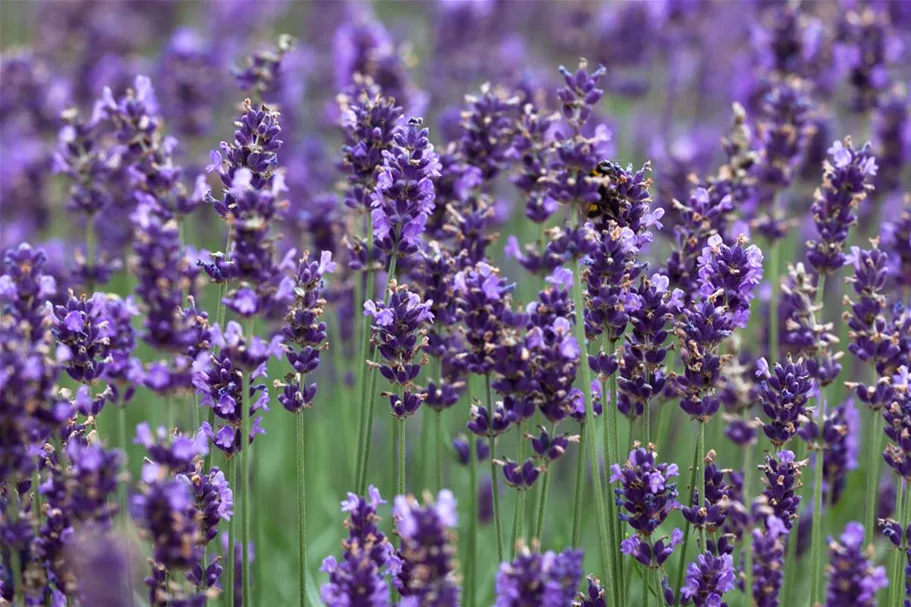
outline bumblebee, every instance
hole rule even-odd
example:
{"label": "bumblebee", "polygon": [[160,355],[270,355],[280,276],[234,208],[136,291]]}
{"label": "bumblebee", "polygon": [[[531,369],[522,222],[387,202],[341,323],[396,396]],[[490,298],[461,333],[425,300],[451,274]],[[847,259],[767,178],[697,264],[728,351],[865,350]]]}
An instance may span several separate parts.
{"label": "bumblebee", "polygon": [[[589,205],[586,215],[590,219],[596,220],[601,219],[618,221],[621,210],[621,200],[612,189],[609,183],[602,183],[599,188],[599,200]],[[607,160],[602,160],[590,173],[591,177],[606,178],[612,181],[619,179],[623,172],[621,168],[617,163]]]}

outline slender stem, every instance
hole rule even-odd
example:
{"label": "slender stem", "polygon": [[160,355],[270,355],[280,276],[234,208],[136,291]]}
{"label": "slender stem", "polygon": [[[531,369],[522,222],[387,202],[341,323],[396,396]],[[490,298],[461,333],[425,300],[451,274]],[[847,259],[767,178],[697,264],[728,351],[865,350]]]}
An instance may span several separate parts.
{"label": "slender stem", "polygon": [[[228,551],[227,558],[228,562],[227,571],[227,581],[225,585],[227,600],[226,602],[228,607],[234,607],[235,573],[236,567],[235,558],[236,526],[239,510],[237,506],[229,522],[229,528]],[[236,457],[229,457],[226,462],[229,484],[233,491],[237,491]]]}
{"label": "slender stem", "polygon": [[[754,442],[750,442],[746,447],[744,451],[744,465],[743,476],[742,503],[747,504],[752,504],[752,490],[751,488],[753,472],[755,468],[753,458]],[[743,550],[745,577],[745,593],[748,598],[748,605],[751,605],[752,588],[753,584],[752,553],[750,542],[745,538],[743,545]],[[745,418],[749,416],[749,409],[743,412]]]}
{"label": "slender stem", "polygon": [[[549,469],[544,473],[540,493],[540,494],[536,524],[536,528],[534,537],[543,544],[543,530],[546,507],[548,487],[551,474]],[[584,453],[580,450],[579,454],[580,458],[584,457]]]}
{"label": "slender stem", "polygon": [[[478,519],[478,468],[477,453],[469,438],[469,506],[470,510],[469,535],[468,541],[469,547],[467,562],[468,567],[466,585],[466,607],[477,607],[477,581],[476,577],[477,565]],[[497,479],[491,479],[492,484]]]}
{"label": "slender stem", "polygon": [[431,427],[432,423],[431,416],[431,410],[425,406],[421,406],[421,435],[421,445],[419,465],[420,471],[420,481],[419,488],[423,491],[431,486],[431,481],[433,462],[429,455],[431,449],[430,445],[431,441]]}
{"label": "slender stem", "polygon": [[[514,521],[512,548],[511,552],[513,559],[516,555],[519,542],[524,533],[525,501],[525,490],[517,491]],[[525,420],[521,420],[517,426],[518,442],[518,454],[517,458],[520,463],[525,461],[525,443],[524,434]]]}
{"label": "slender stem", "polygon": [[[901,595],[904,589],[902,582],[902,559],[904,551],[897,549],[891,554],[891,562],[889,568],[890,583],[888,593],[888,605],[901,606]],[[906,494],[907,484],[903,479],[899,478],[895,512],[899,523],[903,529],[906,523],[902,515],[907,506],[907,502],[911,499],[911,495]]]}
{"label": "slender stem", "polygon": [[[300,600],[300,607],[307,607],[307,547],[306,508],[307,504],[306,495],[306,466],[305,409],[300,409],[296,415],[296,436],[297,440],[296,451],[298,498],[298,533]],[[303,375],[300,380],[303,389]]]}
{"label": "slender stem", "polygon": [[[689,539],[691,528],[689,521],[685,521],[684,528],[684,535],[679,557],[678,562],[678,572],[675,586],[676,592],[674,606],[679,607],[681,599],[680,590],[682,587],[685,571],[686,559],[689,543]],[[694,452],[689,487],[689,499],[687,503],[691,505],[695,497],[697,465],[700,459],[698,448]]]}
{"label": "slender stem", "polygon": [[439,494],[439,492],[442,488],[443,484],[443,429],[442,410],[435,410],[434,415],[436,442],[436,465],[435,488],[435,494]]}
{"label": "slender stem", "polygon": [[[572,539],[572,546],[578,549],[581,535],[583,501],[585,478],[585,452],[587,433],[587,424],[583,421],[580,425],[580,438],[577,462],[573,508]],[[610,526],[607,533],[610,537]]]}
{"label": "slender stem", "polygon": [[[795,595],[799,586],[799,577],[800,569],[797,556],[797,545],[798,541],[796,529],[799,529],[799,516],[793,521],[792,532],[788,534],[785,562],[785,578],[781,594],[784,598],[781,605],[790,605],[795,604]],[[803,461],[806,456],[806,447],[804,441],[798,441],[796,461]]]}
{"label": "slender stem", "polygon": [[[499,490],[497,481],[496,466],[495,462],[496,454],[496,436],[494,432],[493,424],[494,410],[495,408],[491,393],[491,386],[490,375],[488,372],[485,377],[487,406],[490,414],[490,422],[488,425],[488,438],[490,454],[489,459],[492,492],[494,513],[494,518],[497,546],[498,562],[503,562],[503,535],[500,516]],[[469,437],[469,449],[474,448]]]}
{"label": "slender stem", "polygon": [[[369,388],[362,393],[360,402],[367,405],[366,412],[362,410],[363,430],[359,447],[362,454],[359,458],[358,494],[362,496],[366,488],[366,479],[370,453],[375,402],[375,394],[377,378],[377,372],[369,367],[368,360],[372,350],[369,345],[370,330],[365,326],[366,338],[363,345],[365,356],[363,360],[364,370],[370,375]],[[390,259],[390,263],[383,295],[383,302],[388,301],[390,283],[394,279],[397,265],[397,251],[393,249]],[[371,274],[368,270],[368,281]]]}
{"label": "slender stem", "polygon": [[[644,442],[643,446],[648,449],[651,443],[650,418],[650,404],[649,400],[646,400],[643,407],[643,436]],[[649,382],[649,375],[646,371],[645,380],[647,385]]]}
{"label": "slender stem", "polygon": [[651,576],[649,568],[643,566],[644,571],[643,574],[643,603],[644,607],[649,607],[650,600],[651,596]]}
{"label": "slender stem", "polygon": [[[356,390],[359,389],[360,397],[357,402],[360,414],[357,443],[358,447],[355,478],[358,494],[362,496],[361,481],[365,443],[364,436],[367,431],[368,419],[372,415],[372,411],[368,413],[372,399],[368,401],[367,375],[374,375],[367,364],[371,333],[369,323],[365,319],[363,323],[363,333],[358,347],[357,358],[355,364],[357,369]],[[365,279],[369,287],[373,279],[371,270],[367,269]],[[365,294],[364,299],[365,303],[369,297]],[[370,390],[371,395],[375,389],[375,383],[374,388]],[[361,313],[356,310],[356,314]]]}
{"label": "slender stem", "polygon": [[[243,599],[243,603],[245,607],[250,603],[250,585],[249,545],[251,529],[250,469],[252,444],[249,440],[250,430],[250,373],[243,373],[242,378],[241,435],[241,477],[243,522],[241,532],[241,556]],[[252,331],[248,331],[247,340],[252,339]]]}
{"label": "slender stem", "polygon": [[[820,385],[816,415],[817,430],[816,443],[816,456],[814,473],[813,500],[813,516],[811,522],[811,589],[810,600],[812,605],[818,599],[824,573],[822,532],[823,528],[823,521],[826,514],[822,507],[822,498],[824,462],[824,444],[822,436],[825,416],[827,387]],[[822,314],[821,305],[824,298],[825,274],[819,276],[817,291],[817,305],[821,307],[819,313]]]}
{"label": "slender stem", "polygon": [[89,213],[86,218],[85,238],[86,242],[86,271],[87,281],[86,288],[88,296],[91,296],[95,289],[94,271],[95,263],[95,236],[93,224],[94,220],[94,213]]}
{"label": "slender stem", "polygon": [[780,244],[778,238],[770,244],[770,270],[769,274],[771,283],[771,294],[769,314],[769,335],[768,340],[769,344],[768,361],[770,365],[774,365],[779,359],[779,329],[778,306],[780,295],[779,263],[780,251]]}
{"label": "slender stem", "polygon": [[398,463],[397,486],[397,495],[404,495],[406,491],[406,418],[396,420],[398,428]]}
{"label": "slender stem", "polygon": [[[701,421],[697,421],[697,444],[696,451],[697,455],[696,460],[697,467],[698,497],[698,502],[697,506],[701,509],[704,505],[706,488],[705,479],[705,429],[706,423]],[[699,527],[700,543],[700,552],[707,550],[704,525]]]}
{"label": "slender stem", "polygon": [[[604,427],[603,431],[607,460],[604,465],[607,471],[610,465],[620,463],[619,430],[619,412],[616,405],[617,401],[617,372],[609,377],[609,402],[603,403]],[[618,515],[618,508],[610,483],[605,482],[605,498],[608,511],[609,523],[609,546],[611,550],[616,550],[621,541],[622,531],[621,522]],[[613,561],[616,584],[611,590],[614,595],[614,604],[620,605],[626,596],[626,580],[624,574],[625,563],[623,558],[615,557]],[[616,342],[608,340],[607,351],[613,357],[616,353]],[[602,394],[608,393],[602,385]]]}
{"label": "slender stem", "polygon": [[[119,445],[124,457],[124,466],[128,465],[126,461],[128,442],[125,404],[121,404],[116,407],[118,412],[118,439]],[[118,484],[118,493],[120,508],[120,518],[125,530],[128,523],[127,494],[127,482],[122,482]]]}
{"label": "slender stem", "polygon": [[[604,578],[609,586],[613,586],[616,582],[614,578],[614,560],[617,556],[616,551],[609,544],[607,514],[602,483],[596,440],[588,440],[588,447],[589,457],[592,470],[593,487]],[[590,368],[584,355],[587,351],[584,321],[584,305],[581,270],[578,263],[573,263],[573,269],[574,273],[573,290],[576,336],[580,350],[583,355],[582,364],[579,365],[585,398],[585,406],[586,410],[585,419],[589,427],[594,427],[594,418],[591,388]]]}
{"label": "slender stem", "polygon": [[869,545],[873,541],[874,533],[874,524],[878,499],[879,487],[879,464],[881,457],[884,434],[882,428],[881,415],[879,409],[871,409],[870,422],[868,429],[868,439],[865,444],[871,445],[867,453],[868,458],[867,469],[867,480],[864,523],[865,545]]}

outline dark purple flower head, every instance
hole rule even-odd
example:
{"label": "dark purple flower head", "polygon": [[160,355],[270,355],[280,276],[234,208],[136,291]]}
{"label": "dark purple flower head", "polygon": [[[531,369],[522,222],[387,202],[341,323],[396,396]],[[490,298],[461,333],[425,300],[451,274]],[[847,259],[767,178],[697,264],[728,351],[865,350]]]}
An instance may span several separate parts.
{"label": "dark purple flower head", "polygon": [[576,599],[572,604],[572,607],[606,607],[605,590],[598,579],[591,574],[587,579],[588,583],[587,587],[584,591],[580,591]]}
{"label": "dark purple flower head", "polygon": [[667,536],[657,539],[652,543],[652,538],[634,535],[622,541],[620,545],[620,552],[631,556],[645,567],[660,568],[673,553],[674,549],[683,542],[683,532],[675,527],[669,539]]}
{"label": "dark purple flower head", "polygon": [[344,553],[341,563],[331,556],[324,559],[320,570],[329,574],[329,582],[322,586],[320,592],[322,600],[331,607],[349,607],[353,605],[362,605],[366,607],[386,607],[390,605],[385,575],[397,572],[400,564],[391,544],[377,526],[379,519],[376,512],[377,507],[384,502],[376,488],[371,485],[368,490],[369,498],[363,498],[349,493],[348,498],[342,502],[342,511],[349,514],[346,524],[348,538],[342,542]]}
{"label": "dark purple flower head", "polygon": [[139,155],[154,147],[154,139],[161,124],[161,119],[158,101],[149,78],[145,76],[137,76],[134,82],[133,88],[127,90],[126,95],[119,100],[115,100],[111,89],[107,87],[103,90],[102,98],[96,102],[92,122],[105,118],[112,123],[117,139],[126,149],[129,154]]}
{"label": "dark purple flower head", "polygon": [[53,334],[59,344],[69,350],[69,356],[65,368],[70,377],[79,382],[91,384],[103,376],[109,357],[113,327],[109,318],[107,308],[107,297],[102,293],[95,293],[89,300],[84,295],[79,298],[71,291],[65,305],[55,306],[48,302],[48,313]]}
{"label": "dark purple flower head", "polygon": [[401,545],[397,555],[402,563],[402,570],[396,579],[396,585],[405,602],[414,607],[458,607],[460,600],[460,589],[457,579],[454,542],[457,523],[456,501],[451,491],[443,489],[435,500],[421,507],[414,498],[409,496],[396,496],[393,513],[397,533],[401,539]]}
{"label": "dark purple flower head", "polygon": [[735,581],[733,558],[728,553],[716,557],[708,551],[698,557],[697,561],[690,564],[687,568],[685,583],[680,591],[682,596],[687,602],[692,601],[696,607],[727,607],[727,603],[723,602],[721,597],[735,588]]}
{"label": "dark purple flower head", "polygon": [[469,95],[465,97],[466,107],[462,114],[460,134],[458,145],[461,154],[469,165],[480,168],[483,180],[491,180],[512,162],[515,152],[512,143],[514,137],[515,119],[519,110],[518,98],[509,97],[501,90],[492,88],[489,84],[483,84],[478,95]]}
{"label": "dark purple flower head", "polygon": [[544,426],[539,426],[540,434],[536,436],[529,434],[524,435],[531,441],[533,452],[546,462],[556,461],[564,455],[571,442],[578,442],[579,438],[578,435],[570,435],[566,433],[553,436],[549,434]]}
{"label": "dark purple flower head", "polygon": [[602,65],[589,74],[587,67],[587,62],[582,59],[576,72],[572,73],[564,67],[560,66],[560,73],[564,78],[566,86],[557,89],[556,95],[559,102],[562,115],[574,128],[579,128],[588,121],[593,109],[601,99],[604,93],[602,89],[598,88],[599,82],[607,71]]}
{"label": "dark purple flower head", "polygon": [[849,522],[837,540],[829,538],[829,563],[827,569],[827,574],[829,581],[826,596],[826,605],[833,607],[872,607],[877,604],[876,595],[879,590],[886,587],[889,582],[885,568],[873,566],[872,556],[864,545],[864,530],[861,524],[854,522]]}
{"label": "dark purple flower head", "polygon": [[407,255],[417,251],[428,219],[434,208],[435,193],[433,179],[440,176],[441,165],[428,136],[428,130],[422,127],[422,119],[412,118],[396,129],[390,149],[383,151],[383,159],[371,205],[374,243],[383,252]]}
{"label": "dark purple flower head", "polygon": [[641,305],[633,285],[641,271],[641,265],[637,262],[639,251],[636,234],[628,227],[616,227],[612,230],[599,233],[593,231],[593,243],[588,252],[590,262],[583,277],[586,287],[586,336],[595,337],[605,332],[611,341],[616,341],[626,328],[630,315]]}
{"label": "dark purple flower head", "polygon": [[296,42],[294,38],[285,34],[278,36],[275,47],[251,54],[244,59],[244,65],[233,68],[232,70],[237,86],[243,91],[252,91],[256,94],[261,95],[272,88],[281,76],[282,61],[288,53],[294,49]]}
{"label": "dark purple flower head", "polygon": [[788,536],[788,531],[780,519],[770,515],[765,519],[765,529],[754,529],[752,533],[752,541],[753,561],[752,565],[753,579],[753,585],[750,591],[757,607],[780,607],[779,595],[784,579],[784,561],[786,541]]}
{"label": "dark purple flower head", "polygon": [[208,453],[208,439],[204,432],[200,431],[193,437],[177,433],[171,434],[162,426],[158,427],[154,433],[148,423],[144,422],[136,425],[136,437],[133,442],[142,446],[146,449],[148,459],[164,468],[172,474],[185,474],[195,471],[196,460]]}
{"label": "dark purple flower head", "polygon": [[721,235],[715,234],[708,239],[698,260],[699,268],[698,272],[700,293],[703,297],[724,307],[733,327],[744,328],[748,323],[750,312],[750,303],[754,296],[754,291],[762,279],[763,257],[758,247],[754,245],[747,246],[748,240],[741,236],[732,247],[724,243]]}
{"label": "dark purple flower head", "polygon": [[807,461],[797,461],[793,452],[784,450],[774,456],[769,453],[766,457],[766,463],[758,468],[764,473],[761,481],[764,487],[763,491],[753,504],[754,514],[762,517],[773,515],[782,521],[786,528],[790,530],[798,516],[798,506],[801,499],[796,490],[803,486],[800,480],[802,468],[806,466]]}
{"label": "dark purple flower head", "polygon": [[647,450],[636,445],[629,455],[626,465],[622,468],[617,464],[613,464],[610,469],[610,483],[621,485],[615,490],[618,505],[627,512],[620,514],[621,520],[627,521],[638,535],[647,538],[662,524],[670,512],[678,507],[676,483],[670,481],[679,474],[677,464],[656,463],[656,452]]}
{"label": "dark purple flower head", "polygon": [[174,573],[191,568],[194,564],[196,555],[194,548],[200,537],[200,530],[197,522],[192,515],[191,507],[193,503],[192,486],[185,476],[170,477],[166,468],[153,463],[148,463],[143,466],[140,492],[132,496],[131,507],[132,516],[143,533],[153,542],[153,560]]}
{"label": "dark purple flower head", "polygon": [[78,441],[69,441],[66,447],[66,454],[71,466],[66,471],[69,497],[68,514],[73,520],[82,523],[97,523],[103,528],[110,528],[118,507],[109,500],[117,491],[118,479],[124,460],[122,452],[115,450],[107,450],[97,443],[84,445]]}
{"label": "dark purple flower head", "polygon": [[550,551],[543,553],[529,551],[527,547],[522,547],[514,561],[501,563],[497,574],[495,607],[529,607],[566,606],[571,605],[582,577],[582,552],[569,549],[559,554]]}
{"label": "dark purple flower head", "polygon": [[184,136],[196,136],[208,134],[211,128],[216,102],[221,91],[221,83],[216,74],[220,66],[220,57],[213,41],[206,39],[190,27],[180,27],[174,31],[161,58],[157,83],[161,92],[162,112],[171,127]]}
{"label": "dark purple flower head", "polygon": [[[458,462],[463,465],[468,465],[470,461],[469,439],[461,434],[452,440],[452,445],[457,457]],[[478,462],[486,461],[490,455],[489,443],[481,437],[475,439],[476,458]]]}
{"label": "dark purple flower head", "polygon": [[496,436],[505,433],[509,428],[511,421],[511,417],[510,413],[501,402],[493,405],[493,418],[491,421],[491,414],[489,408],[475,404],[472,405],[470,411],[470,421],[465,425],[470,431],[480,437]]}
{"label": "dark purple flower head", "polygon": [[534,484],[541,473],[546,469],[542,466],[536,467],[534,460],[530,458],[522,462],[514,462],[506,458],[503,461],[495,460],[497,464],[502,465],[505,480],[509,486],[517,490],[522,491],[530,489]]}
{"label": "dark purple flower head", "polygon": [[796,363],[788,359],[785,365],[776,362],[774,370],[770,371],[767,363],[764,358],[759,361],[757,375],[763,378],[758,395],[763,411],[771,421],[763,426],[765,434],[776,448],[780,448],[793,438],[803,424],[809,421],[808,412],[806,408],[809,398],[816,389],[815,383],[809,373],[803,360],[799,359]]}
{"label": "dark purple flower head", "polygon": [[824,163],[824,172],[822,186],[816,191],[811,208],[819,239],[807,242],[807,259],[813,269],[822,274],[832,274],[848,263],[843,251],[850,227],[857,221],[857,210],[859,203],[865,199],[869,191],[873,189],[872,178],[876,176],[878,168],[869,143],[856,151],[852,146],[850,138],[846,138],[844,143],[836,140],[828,151],[831,158]]}
{"label": "dark purple flower head", "polygon": [[896,83],[882,98],[873,119],[874,147],[878,161],[879,170],[875,184],[877,189],[883,193],[901,189],[902,181],[902,172],[911,156],[911,121],[909,121],[909,96],[907,86],[902,83]]}
{"label": "dark purple flower head", "polygon": [[503,320],[507,315],[510,301],[509,288],[504,280],[499,275],[498,269],[484,262],[480,262],[474,266],[461,271],[455,275],[453,286],[458,312],[458,317],[464,324],[463,330],[468,352],[465,358],[465,366],[470,372],[481,374],[488,373],[493,367],[491,356],[492,347],[501,342],[505,331]]}
{"label": "dark purple flower head", "polygon": [[403,111],[392,98],[384,97],[372,80],[355,76],[354,82],[348,90],[339,97],[341,108],[341,125],[344,137],[340,169],[347,175],[348,187],[344,202],[350,207],[365,212],[370,208],[375,189],[378,172],[384,161],[383,152],[392,148],[394,135],[402,118]]}
{"label": "dark purple flower head", "polygon": [[[218,174],[225,188],[229,189],[226,193],[226,197],[234,197],[230,189],[236,189],[235,182],[237,172],[242,169],[249,169],[249,177],[245,180],[253,190],[258,191],[270,185],[274,176],[274,171],[278,164],[277,152],[284,143],[279,138],[281,131],[278,112],[264,105],[257,109],[246,99],[243,107],[243,111],[235,123],[236,128],[232,142],[221,142],[219,149],[211,152],[211,163],[207,170]],[[225,205],[231,207],[231,202],[226,200]]]}
{"label": "dark purple flower head", "polygon": [[838,504],[845,486],[848,471],[857,468],[860,431],[860,417],[852,399],[848,398],[843,404],[826,411],[821,437],[816,423],[812,421],[799,431],[802,438],[808,442],[821,440],[824,447],[824,467],[823,471],[825,503]]}
{"label": "dark purple flower head", "polygon": [[110,582],[128,579],[130,569],[123,545],[110,534],[97,534],[89,527],[76,534],[66,544],[66,556],[67,568],[72,570],[78,580],[78,598],[81,603],[98,607],[120,607],[131,602],[133,597],[126,596],[129,589],[126,584]]}
{"label": "dark purple flower head", "polygon": [[888,14],[871,6],[865,6],[857,10],[852,10],[843,14],[833,52],[836,65],[854,89],[854,98],[850,107],[857,112],[865,112],[877,106],[880,95],[889,85],[889,66],[901,60],[903,44],[890,26]]}
{"label": "dark purple flower head", "polygon": [[726,521],[729,499],[730,488],[726,485],[723,470],[719,469],[715,463],[715,451],[710,451],[704,461],[705,494],[704,498],[699,496],[698,492],[694,492],[693,506],[680,508],[684,518],[697,528],[705,527],[709,533],[715,533]]}
{"label": "dark purple flower head", "polygon": [[907,366],[901,366],[889,383],[890,403],[883,411],[885,426],[884,432],[892,442],[885,449],[883,457],[887,464],[903,479],[911,478],[911,375]]}
{"label": "dark purple flower head", "polygon": [[793,77],[784,79],[774,84],[764,98],[761,116],[758,124],[759,154],[758,161],[754,168],[757,186],[765,204],[771,204],[773,198],[790,186],[801,163],[803,154],[815,130],[812,120],[813,104],[808,94],[808,83]]}
{"label": "dark purple flower head", "polygon": [[433,315],[431,311],[432,301],[422,301],[420,295],[409,290],[407,286],[391,284],[388,303],[368,301],[364,305],[364,315],[373,317],[371,339],[384,362],[378,364],[380,373],[391,383],[401,386],[410,386],[419,374],[423,360],[415,361],[424,345],[424,337],[427,325],[433,322]]}

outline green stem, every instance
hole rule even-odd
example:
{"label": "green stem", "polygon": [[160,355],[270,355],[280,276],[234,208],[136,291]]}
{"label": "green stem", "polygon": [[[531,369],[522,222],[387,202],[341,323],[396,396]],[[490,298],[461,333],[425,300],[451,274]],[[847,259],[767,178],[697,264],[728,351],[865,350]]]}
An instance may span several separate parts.
{"label": "green stem", "polygon": [[[252,444],[249,440],[251,422],[249,409],[251,405],[250,390],[250,373],[242,373],[241,437],[241,477],[243,522],[241,532],[241,543],[243,603],[245,607],[250,603],[250,585],[249,543],[251,530],[250,470]],[[251,329],[246,336],[249,341],[253,338]],[[252,320],[249,326],[252,330]]]}
{"label": "green stem", "polygon": [[[592,470],[592,474],[600,548],[602,557],[603,575],[609,586],[613,586],[616,582],[614,578],[614,561],[617,556],[617,551],[609,543],[609,536],[606,506],[605,503],[596,440],[588,440],[588,447],[589,458]],[[578,263],[574,261],[573,266],[574,277],[573,284],[573,292],[575,315],[575,329],[579,348],[583,356],[587,352],[584,319],[584,303],[581,271]],[[590,369],[584,357],[579,366],[585,399],[586,414],[585,419],[589,428],[594,427],[594,418],[591,386]]]}
{"label": "green stem", "polygon": [[[548,489],[550,477],[550,470],[545,471],[540,491],[538,510],[536,523],[535,538],[543,544],[543,527],[545,515]],[[584,457],[584,453],[583,455],[580,449],[580,457]]]}
{"label": "green stem", "polygon": [[[229,522],[229,528],[228,551],[227,557],[228,563],[226,574],[227,574],[227,581],[225,585],[227,600],[227,607],[234,607],[235,573],[236,568],[235,557],[236,531],[236,525],[240,507],[236,507],[234,513]],[[236,457],[229,457],[226,462],[229,484],[233,491],[237,491]]]}
{"label": "green stem", "polygon": [[93,224],[94,220],[94,214],[90,213],[86,219],[86,231],[85,235],[86,245],[86,267],[87,283],[86,287],[88,296],[91,296],[95,290],[94,272],[95,258],[95,236]]}
{"label": "green stem", "polygon": [[[751,486],[753,471],[755,467],[753,461],[753,455],[754,443],[752,442],[746,446],[744,453],[744,464],[743,479],[742,500],[744,504],[750,504],[752,495]],[[753,577],[752,564],[752,552],[749,541],[744,541],[743,546],[743,550],[745,577],[745,593],[748,598],[748,605],[752,604],[750,597],[752,596]],[[744,412],[744,417],[748,417],[749,413],[748,410]]]}
{"label": "green stem", "polygon": [[442,410],[435,410],[434,415],[436,442],[436,466],[435,489],[435,494],[439,494],[443,484],[443,429]]}
{"label": "green stem", "polygon": [[477,452],[469,436],[469,504],[470,512],[468,545],[469,543],[469,552],[467,560],[466,607],[477,607],[477,582],[476,578],[477,564],[478,520],[478,469]]}
{"label": "green stem", "polygon": [[[362,411],[362,425],[363,431],[360,436],[359,446],[360,452],[358,470],[358,494],[363,495],[366,489],[367,468],[369,463],[375,402],[375,394],[377,378],[377,372],[370,369],[368,362],[372,350],[369,345],[370,329],[365,325],[366,338],[363,345],[364,355],[364,371],[370,375],[369,388],[362,393],[360,402],[367,405],[366,412]],[[397,250],[392,250],[386,283],[383,294],[383,301],[388,302],[390,282],[394,280],[397,263]],[[371,275],[368,270],[367,276],[369,281]],[[369,292],[369,282],[367,286]]]}
{"label": "green stem", "polygon": [[[674,606],[679,607],[681,599],[680,589],[682,588],[686,565],[686,559],[689,543],[689,539],[691,528],[690,522],[685,520],[683,540],[678,561],[678,573],[675,587],[676,591]],[[688,504],[692,505],[695,495],[697,465],[700,460],[698,448],[694,452],[689,487],[690,488],[689,495]]]}
{"label": "green stem", "polygon": [[[890,575],[890,582],[888,592],[888,605],[901,606],[901,595],[904,589],[904,585],[902,582],[902,559],[904,552],[898,549],[894,549],[891,556],[892,561],[889,567]],[[897,519],[903,529],[905,525],[905,520],[902,515],[907,507],[907,502],[911,500],[911,495],[907,495],[907,483],[903,479],[899,478],[899,485],[895,509]]]}
{"label": "green stem", "polygon": [[[525,504],[525,490],[517,491],[514,521],[512,547],[511,554],[514,559],[518,549],[519,541],[523,538],[524,530]],[[525,420],[521,420],[517,426],[518,442],[518,453],[517,458],[520,463],[525,461],[525,441],[524,434]]]}
{"label": "green stem", "polygon": [[867,478],[864,524],[865,534],[865,545],[872,543],[874,535],[874,526],[879,490],[879,464],[882,448],[884,433],[882,429],[881,415],[879,409],[870,409],[871,412],[867,443],[871,447],[868,449]]}
{"label": "green stem", "polygon": [[[800,569],[797,557],[797,537],[795,532],[788,535],[785,562],[785,577],[781,594],[784,598],[781,605],[791,605],[795,604],[795,596],[800,583]],[[806,456],[806,447],[804,441],[799,441],[797,449],[796,461],[800,462],[804,460]],[[792,530],[798,529],[799,521],[799,516],[793,522]]]}
{"label": "green stem", "polygon": [[577,461],[574,498],[573,503],[572,544],[573,548],[578,548],[581,534],[583,501],[585,478],[585,461],[586,457],[585,452],[587,433],[587,424],[583,421],[580,425],[580,436],[579,449]]}
{"label": "green stem", "polygon": [[[822,508],[822,498],[824,462],[824,445],[822,437],[826,405],[826,386],[820,386],[819,391],[816,415],[817,431],[816,442],[816,457],[814,473],[813,500],[813,515],[811,523],[811,590],[810,598],[811,604],[815,604],[819,597],[824,573],[822,532],[825,513]],[[821,306],[824,299],[825,274],[821,274],[819,278],[817,289],[817,304],[820,308],[818,314],[822,314]]]}
{"label": "green stem", "polygon": [[[650,421],[650,403],[647,399],[643,407],[643,438],[644,440],[643,447],[649,450],[651,442]],[[649,383],[649,375],[646,371],[645,382]]]}
{"label": "green stem", "polygon": [[[307,607],[307,548],[306,507],[307,503],[306,494],[306,452],[305,423],[304,416],[306,411],[302,409],[297,412],[296,436],[297,440],[296,451],[298,498],[298,541],[299,557],[300,607]],[[301,376],[300,381],[303,390],[303,376]]]}
{"label": "green stem", "polygon": [[[616,405],[617,401],[617,372],[609,377],[609,402],[603,403],[604,426],[603,431],[607,460],[604,467],[608,470],[610,465],[621,463],[618,427],[619,423],[619,412]],[[622,528],[615,497],[612,493],[611,483],[605,482],[605,496],[608,513],[609,548],[615,551],[620,544],[622,535]],[[620,605],[626,597],[626,580],[624,574],[625,564],[623,558],[615,557],[613,561],[614,567],[614,578],[617,583],[611,591],[614,596],[614,605]],[[607,349],[609,355],[614,356],[616,352],[616,342],[608,340]],[[602,394],[608,393],[602,384]]]}
{"label": "green stem", "polygon": [[[486,376],[486,393],[487,405],[490,416],[490,422],[488,425],[488,437],[490,454],[489,459],[491,484],[493,501],[495,530],[497,546],[498,562],[503,562],[503,535],[501,527],[499,496],[495,461],[496,455],[496,437],[493,426],[494,412],[495,407],[492,399],[490,375],[489,372]],[[469,437],[469,449],[474,448]]]}
{"label": "green stem", "polygon": [[[698,491],[698,508],[700,509],[704,506],[706,490],[705,479],[705,429],[706,423],[701,421],[697,421],[697,442],[696,453]],[[699,527],[700,544],[700,552],[704,552],[707,549],[704,526]]]}
{"label": "green stem", "polygon": [[[123,454],[125,465],[128,445],[126,415],[125,404],[117,405],[118,417],[118,438],[119,446]],[[127,494],[127,482],[122,482],[118,484],[118,494],[120,506],[120,518],[125,530],[128,523]]]}
{"label": "green stem", "polygon": [[406,491],[406,422],[405,418],[396,420],[398,432],[398,462],[397,485],[397,495],[404,495]]}
{"label": "green stem", "polygon": [[421,448],[420,453],[423,457],[419,460],[420,476],[420,483],[419,488],[423,491],[431,486],[431,481],[433,462],[429,456],[431,449],[430,445],[431,441],[431,428],[432,422],[429,408],[421,406]]}
{"label": "green stem", "polygon": [[644,571],[643,574],[643,603],[644,607],[649,607],[650,600],[651,596],[651,576],[649,568],[643,566]]}
{"label": "green stem", "polygon": [[768,361],[770,366],[774,366],[775,362],[779,360],[779,329],[778,306],[780,295],[779,265],[780,247],[778,240],[774,240],[770,245],[770,270],[771,292],[769,315],[769,344]]}

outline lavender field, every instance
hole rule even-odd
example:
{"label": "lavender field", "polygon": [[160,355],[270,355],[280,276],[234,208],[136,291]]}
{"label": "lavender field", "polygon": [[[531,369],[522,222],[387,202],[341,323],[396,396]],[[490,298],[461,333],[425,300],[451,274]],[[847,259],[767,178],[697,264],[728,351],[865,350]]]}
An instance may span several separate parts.
{"label": "lavender field", "polygon": [[0,607],[317,607],[911,607],[911,0],[421,0],[1,0],[0,5]]}

